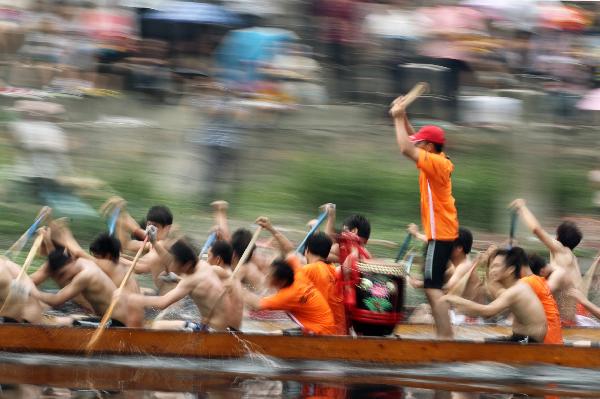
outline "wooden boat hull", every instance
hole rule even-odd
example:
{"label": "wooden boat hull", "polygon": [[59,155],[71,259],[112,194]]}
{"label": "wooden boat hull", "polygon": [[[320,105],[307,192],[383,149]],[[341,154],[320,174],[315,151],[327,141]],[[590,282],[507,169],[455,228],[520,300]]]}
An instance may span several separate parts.
{"label": "wooden boat hull", "polygon": [[[509,364],[527,364],[544,363],[573,367],[600,368],[600,347],[593,345],[582,346],[524,345],[505,343],[487,343],[471,341],[445,341],[381,338],[368,338],[305,336],[298,337],[274,335],[215,333],[194,333],[179,331],[150,330],[123,328],[115,328],[105,331],[95,348],[95,354],[105,354],[135,356],[145,355],[160,356],[210,358],[238,358],[253,353],[284,359],[349,361],[356,362],[372,362],[399,365],[440,362],[468,362],[491,361]],[[0,351],[81,355],[94,330],[87,328],[57,327],[29,325],[5,325],[0,326]]]}
{"label": "wooden boat hull", "polygon": [[[507,326],[495,325],[461,325],[453,327],[456,338],[470,340],[474,339],[489,338],[499,336],[506,336],[511,334],[511,328]],[[435,339],[435,330],[433,324],[414,324],[402,323],[395,327],[394,334],[398,337],[408,339]],[[563,337],[565,341],[570,342],[583,341],[600,342],[600,328],[584,327],[568,327],[562,329]]]}

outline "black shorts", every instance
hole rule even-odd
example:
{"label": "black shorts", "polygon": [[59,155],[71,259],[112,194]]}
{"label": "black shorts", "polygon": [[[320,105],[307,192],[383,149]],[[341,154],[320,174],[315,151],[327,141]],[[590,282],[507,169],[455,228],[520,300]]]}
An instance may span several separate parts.
{"label": "black shorts", "polygon": [[452,250],[454,245],[454,241],[429,240],[426,251],[423,274],[424,278],[424,289],[441,289],[444,285],[444,279],[447,266],[451,256]]}
{"label": "black shorts", "polygon": [[[72,324],[73,326],[82,327],[90,327],[95,328],[99,327],[101,321],[101,317],[89,317],[81,319],[74,320]],[[126,327],[126,325],[120,321],[115,319],[109,319],[108,324],[107,322],[107,327]]]}

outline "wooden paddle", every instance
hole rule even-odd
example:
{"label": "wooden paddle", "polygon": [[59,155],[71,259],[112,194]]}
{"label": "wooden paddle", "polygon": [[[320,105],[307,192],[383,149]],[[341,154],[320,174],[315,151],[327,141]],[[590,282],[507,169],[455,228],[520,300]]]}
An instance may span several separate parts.
{"label": "wooden paddle", "polygon": [[429,90],[429,85],[424,82],[418,82],[406,95],[396,98],[392,103],[392,108],[390,114],[395,117],[400,109],[403,111],[407,109],[409,105],[410,105]]}
{"label": "wooden paddle", "polygon": [[328,213],[326,209],[325,211],[320,214],[316,222],[312,228],[311,228],[302,241],[298,246],[296,250],[297,253],[303,254],[304,252],[307,240],[313,235],[327,217]]}
{"label": "wooden paddle", "polygon": [[587,299],[589,293],[593,280],[597,268],[600,263],[600,251],[596,257],[594,261],[585,274],[582,280],[580,289],[583,294]]}
{"label": "wooden paddle", "polygon": [[[42,231],[40,231],[33,244],[19,273],[14,281],[17,285],[22,279],[24,275],[26,275],[28,269],[36,255],[41,245],[44,238],[44,235]],[[13,291],[13,285],[11,284],[9,291],[1,308],[0,309],[0,315],[4,311],[8,303],[10,298]]]}
{"label": "wooden paddle", "polygon": [[[108,322],[111,317],[119,298],[113,298],[98,327],[91,338],[86,347],[86,353],[89,355],[97,342],[100,338]],[[117,290],[123,290],[127,283],[134,270],[137,263],[149,239],[149,235],[147,234],[132,263]]]}
{"label": "wooden paddle", "polygon": [[44,206],[40,211],[37,217],[33,223],[19,239],[5,252],[4,256],[9,258],[9,254],[13,257],[19,253],[36,231],[42,222],[49,216],[51,212],[51,208]]}
{"label": "wooden paddle", "polygon": [[[232,283],[239,272],[248,259],[257,240],[262,230],[262,226],[258,226],[254,233],[250,242],[246,248],[239,261],[228,281]],[[220,296],[217,299],[211,309],[208,315],[204,320],[203,324],[208,327],[212,318],[217,307],[223,299],[226,294],[231,290],[231,285],[229,285],[228,288],[224,289]]]}

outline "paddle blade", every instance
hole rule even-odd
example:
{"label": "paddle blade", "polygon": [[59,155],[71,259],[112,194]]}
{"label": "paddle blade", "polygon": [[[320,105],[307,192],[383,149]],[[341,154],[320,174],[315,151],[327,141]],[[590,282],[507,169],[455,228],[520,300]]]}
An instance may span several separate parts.
{"label": "paddle blade", "polygon": [[214,232],[210,234],[201,250],[199,254],[199,258],[203,258],[202,257],[214,243],[215,242],[217,237],[217,233],[215,232]]}
{"label": "paddle blade", "polygon": [[414,254],[410,254],[404,266],[406,275],[409,276],[411,271],[412,266],[415,256]]}
{"label": "paddle blade", "polygon": [[109,219],[108,223],[109,235],[113,236],[115,232],[117,222],[120,215],[121,209],[120,207],[115,207]]}
{"label": "paddle blade", "polygon": [[325,210],[318,218],[316,223],[315,224],[310,230],[299,245],[296,250],[297,253],[302,254],[303,254],[305,249],[306,243],[309,237],[313,235],[327,217],[328,213]]}

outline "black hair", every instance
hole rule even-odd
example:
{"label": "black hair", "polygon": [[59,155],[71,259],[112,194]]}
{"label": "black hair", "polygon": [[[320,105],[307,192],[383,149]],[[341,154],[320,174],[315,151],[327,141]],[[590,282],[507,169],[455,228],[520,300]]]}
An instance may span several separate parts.
{"label": "black hair", "polygon": [[574,222],[569,221],[565,221],[558,226],[556,231],[557,239],[560,243],[572,250],[579,244],[582,239],[583,235],[581,231]]}
{"label": "black hair", "polygon": [[324,259],[328,258],[333,243],[330,237],[326,234],[322,232],[316,232],[307,238],[306,247],[307,251]]}
{"label": "black hair", "polygon": [[521,268],[524,266],[528,266],[528,257],[526,253],[522,248],[518,247],[514,247],[510,249],[500,249],[496,251],[494,257],[499,256],[505,256],[505,267],[515,267],[514,274],[517,279],[521,279]]}
{"label": "black hair", "polygon": [[444,146],[444,144],[436,143],[432,143],[436,152],[439,153],[443,152]]}
{"label": "black hair", "polygon": [[173,221],[173,216],[171,212],[167,206],[158,205],[150,208],[146,216],[147,222],[152,222],[158,224],[162,226],[167,226],[172,225]]}
{"label": "black hair", "polygon": [[349,217],[344,221],[344,225],[350,230],[357,228],[358,232],[357,233],[358,236],[366,240],[368,240],[370,236],[371,231],[371,227],[369,222],[367,218],[362,215],[354,214]]}
{"label": "black hair", "polygon": [[531,269],[534,274],[539,276],[540,274],[541,269],[545,267],[547,265],[547,261],[545,258],[538,254],[534,253],[529,255],[529,265]]}
{"label": "black hair", "polygon": [[115,237],[107,233],[100,233],[90,245],[89,249],[91,254],[102,257],[108,256],[115,263],[119,261],[120,254],[121,250],[121,244],[119,240]]}
{"label": "black hair", "polygon": [[[231,237],[231,245],[233,249],[233,254],[239,258],[240,258],[246,249],[252,239],[252,233],[248,230],[244,228],[240,228],[233,233]],[[253,247],[249,255],[251,258],[254,251]]]}
{"label": "black hair", "polygon": [[472,248],[473,238],[471,231],[463,227],[459,227],[458,236],[455,240],[453,244],[454,247],[462,247],[464,254],[469,254]]}
{"label": "black hair", "polygon": [[185,265],[192,262],[192,270],[198,262],[197,251],[193,247],[187,240],[182,238],[178,240],[170,247],[169,252],[172,254],[176,261],[182,265]]}
{"label": "black hair", "polygon": [[220,257],[226,265],[230,265],[232,259],[233,253],[233,249],[231,245],[227,241],[221,240],[217,240],[211,247],[212,255],[216,257]]}
{"label": "black hair", "polygon": [[67,250],[63,247],[59,245],[55,245],[55,247],[48,255],[48,266],[51,272],[57,272],[68,263],[71,261],[71,257]]}
{"label": "black hair", "polygon": [[274,260],[271,265],[273,269],[272,274],[272,278],[279,282],[283,283],[283,288],[288,287],[292,285],[294,281],[294,271],[291,265],[285,260],[281,258],[277,258],[279,259]]}

